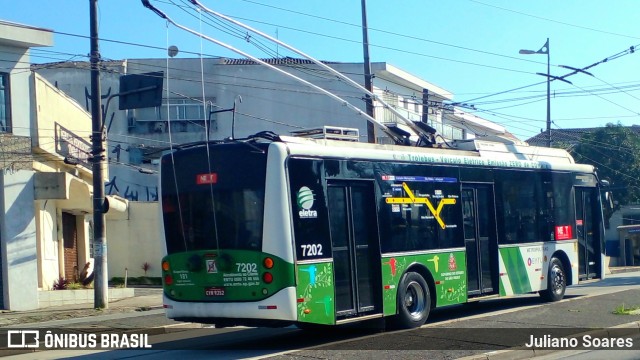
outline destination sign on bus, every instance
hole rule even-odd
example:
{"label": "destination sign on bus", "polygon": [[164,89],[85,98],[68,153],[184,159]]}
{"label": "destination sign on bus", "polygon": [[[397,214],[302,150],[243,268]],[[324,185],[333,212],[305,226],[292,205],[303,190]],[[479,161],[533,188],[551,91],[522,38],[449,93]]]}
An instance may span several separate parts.
{"label": "destination sign on bus", "polygon": [[206,174],[200,174],[196,175],[196,184],[200,185],[207,184],[216,184],[218,180],[218,176],[217,173],[210,173]]}

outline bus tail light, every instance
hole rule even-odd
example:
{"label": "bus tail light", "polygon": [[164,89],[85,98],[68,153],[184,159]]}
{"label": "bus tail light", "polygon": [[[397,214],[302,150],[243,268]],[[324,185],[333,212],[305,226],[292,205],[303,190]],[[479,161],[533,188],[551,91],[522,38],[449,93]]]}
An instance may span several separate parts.
{"label": "bus tail light", "polygon": [[166,285],[172,285],[173,281],[172,275],[168,274],[164,277],[164,281]]}
{"label": "bus tail light", "polygon": [[273,268],[274,264],[274,262],[272,258],[268,257],[263,260],[263,264],[266,269],[270,269]]}
{"label": "bus tail light", "polygon": [[163,271],[169,271],[170,267],[169,262],[167,261],[163,261],[162,263],[162,267]]}
{"label": "bus tail light", "polygon": [[263,281],[268,284],[270,284],[273,280],[273,275],[271,273],[267,272],[266,271],[263,275]]}

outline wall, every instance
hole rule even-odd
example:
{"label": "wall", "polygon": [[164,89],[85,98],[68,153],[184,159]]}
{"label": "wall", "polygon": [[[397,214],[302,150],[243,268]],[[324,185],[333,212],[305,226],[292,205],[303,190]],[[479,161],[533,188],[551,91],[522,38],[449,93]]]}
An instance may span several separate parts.
{"label": "wall", "polygon": [[[7,66],[9,66],[10,78],[11,113],[12,129],[13,135],[30,136],[30,93],[29,82],[30,72],[24,70],[25,64],[29,64],[30,60],[27,50],[22,48],[0,45],[0,53],[3,61],[2,72],[7,72]],[[0,34],[1,39],[4,34]]]}
{"label": "wall", "polygon": [[640,204],[634,204],[632,205],[626,205],[620,206],[620,208],[613,213],[609,221],[609,228],[605,230],[605,238],[607,250],[607,255],[611,257],[610,266],[625,266],[625,259],[620,257],[624,254],[624,249],[621,248],[624,246],[624,238],[620,237],[621,233],[617,227],[624,226],[624,217],[631,218],[629,217],[637,218],[640,214]]}
{"label": "wall", "polygon": [[29,310],[38,308],[37,250],[36,245],[36,228],[34,216],[34,202],[33,171],[21,170],[16,172],[3,170],[0,174],[1,189],[0,194],[0,223],[1,232],[0,236],[1,242],[2,270],[4,290],[4,308],[12,310]]}
{"label": "wall", "polygon": [[[164,87],[171,91],[170,98],[180,98],[178,94],[201,101],[203,90],[207,99],[214,102],[218,109],[231,109],[238,95],[244,101],[236,103],[235,137],[240,138],[265,130],[287,135],[292,131],[325,125],[357,127],[364,142],[367,137],[367,120],[342,104],[311,88],[263,66],[232,59],[203,59],[204,74],[200,74],[200,58],[171,58],[167,69],[167,59],[133,59],[103,63],[101,75],[103,95],[119,91],[119,75],[165,71]],[[166,148],[169,144],[168,131],[156,132],[148,130],[154,119],[141,118],[140,114],[149,111],[119,111],[117,96],[110,104],[105,121],[110,128],[108,132],[109,143],[110,173],[106,187],[106,194],[117,194],[130,200],[157,201],[157,175],[138,173],[138,166],[154,170],[158,167],[150,164],[128,164],[133,155],[152,148]],[[89,64],[85,62],[74,62],[59,68],[54,64],[46,64],[36,71],[88,109],[85,91],[89,83]],[[385,63],[374,63],[376,93],[388,88],[400,94],[415,94],[421,99],[422,86],[431,88],[431,95],[450,96],[448,92],[389,65]],[[280,67],[342,97],[365,112],[363,93],[312,64],[294,65]],[[203,122],[189,121],[172,122],[172,143],[177,144],[205,140]],[[210,131],[211,139],[222,139],[231,136],[232,112],[223,112],[213,115],[217,124]],[[334,63],[329,66],[350,76],[357,83],[364,83],[362,63]],[[184,132],[180,131],[180,125],[185,125]],[[405,78],[399,86],[398,78]]]}
{"label": "wall", "polygon": [[107,219],[108,268],[109,278],[125,276],[125,268],[128,268],[128,277],[139,277],[145,274],[141,267],[146,261],[151,266],[146,276],[157,277],[161,276],[161,260],[164,254],[164,243],[159,231],[159,207],[158,202],[128,202],[129,208],[125,213],[112,216],[108,214]]}
{"label": "wall", "polygon": [[[89,162],[91,147],[90,137],[92,130],[92,123],[91,116],[72,98],[58,89],[35,72],[33,78],[34,85],[36,121],[34,127],[36,135],[33,139],[33,146],[43,152],[50,154],[56,154],[61,160],[66,156],[80,161],[78,176],[89,182],[92,182],[91,170],[92,166]],[[108,179],[108,170],[104,174],[104,180]],[[59,163],[57,167],[65,166]]]}

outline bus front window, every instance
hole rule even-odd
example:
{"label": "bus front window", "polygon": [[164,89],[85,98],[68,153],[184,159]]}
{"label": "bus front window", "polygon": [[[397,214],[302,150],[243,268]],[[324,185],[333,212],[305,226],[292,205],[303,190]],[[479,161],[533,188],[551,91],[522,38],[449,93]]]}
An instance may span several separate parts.
{"label": "bus front window", "polygon": [[211,249],[234,249],[259,250],[261,246],[263,199],[263,191],[250,189],[240,189],[231,191],[205,192],[182,194],[178,197],[170,195],[163,198],[163,209],[168,253],[183,251]]}

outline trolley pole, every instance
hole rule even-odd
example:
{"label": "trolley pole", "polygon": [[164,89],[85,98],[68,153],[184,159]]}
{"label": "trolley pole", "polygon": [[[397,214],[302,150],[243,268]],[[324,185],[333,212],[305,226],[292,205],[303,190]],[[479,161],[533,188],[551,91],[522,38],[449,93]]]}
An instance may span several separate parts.
{"label": "trolley pole", "polygon": [[104,212],[105,192],[103,180],[103,171],[105,163],[104,135],[102,121],[101,91],[99,66],[100,58],[98,40],[97,0],[90,0],[90,44],[91,84],[92,146],[93,198],[93,221],[94,243],[94,258],[95,262],[94,269],[94,308],[108,308],[108,300],[107,243],[106,237],[105,218]]}

